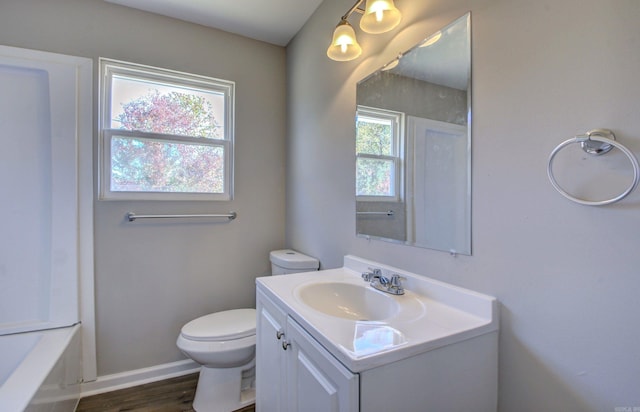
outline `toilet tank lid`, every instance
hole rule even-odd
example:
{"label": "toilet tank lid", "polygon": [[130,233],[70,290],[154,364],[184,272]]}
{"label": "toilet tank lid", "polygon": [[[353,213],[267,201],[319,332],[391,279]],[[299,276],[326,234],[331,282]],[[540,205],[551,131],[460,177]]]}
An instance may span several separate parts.
{"label": "toilet tank lid", "polygon": [[291,249],[283,249],[270,252],[270,261],[274,264],[283,268],[290,269],[309,269],[316,270],[319,266],[319,260]]}
{"label": "toilet tank lid", "polygon": [[200,317],[189,322],[183,326],[181,333],[185,338],[198,341],[218,341],[244,338],[255,334],[256,326],[256,313],[255,309],[236,309],[218,312]]}

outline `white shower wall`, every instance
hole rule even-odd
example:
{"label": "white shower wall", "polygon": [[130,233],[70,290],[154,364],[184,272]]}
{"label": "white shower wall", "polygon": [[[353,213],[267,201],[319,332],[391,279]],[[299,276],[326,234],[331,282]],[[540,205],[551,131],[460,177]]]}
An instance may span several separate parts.
{"label": "white shower wall", "polygon": [[68,326],[80,322],[80,276],[82,272],[92,273],[91,158],[91,114],[82,107],[90,107],[92,61],[88,59],[16,48],[0,46],[0,143],[0,187],[4,201],[0,202],[0,243],[0,335]]}

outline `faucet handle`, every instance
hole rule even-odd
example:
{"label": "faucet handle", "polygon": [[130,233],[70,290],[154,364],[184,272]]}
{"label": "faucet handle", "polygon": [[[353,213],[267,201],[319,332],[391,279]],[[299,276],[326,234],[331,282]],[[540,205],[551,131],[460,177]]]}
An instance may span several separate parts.
{"label": "faucet handle", "polygon": [[406,281],[406,277],[403,277],[398,274],[392,274],[390,281],[391,285],[391,286],[400,287],[402,286],[402,281]]}
{"label": "faucet handle", "polygon": [[373,280],[377,275],[377,277],[381,276],[381,270],[377,268],[368,268],[370,272],[365,272],[361,274],[361,276],[365,282],[366,280],[367,282]]}
{"label": "faucet handle", "polygon": [[390,281],[389,289],[392,289],[394,294],[404,294],[404,288],[402,284],[402,282],[407,279],[406,278],[401,276],[398,274],[392,274]]}

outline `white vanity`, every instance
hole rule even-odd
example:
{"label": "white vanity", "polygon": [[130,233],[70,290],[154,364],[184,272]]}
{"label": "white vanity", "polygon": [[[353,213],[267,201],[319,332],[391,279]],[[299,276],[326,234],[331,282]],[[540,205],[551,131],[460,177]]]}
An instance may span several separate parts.
{"label": "white vanity", "polygon": [[[453,411],[495,412],[497,406],[498,316],[495,298],[353,256],[345,256],[343,268],[281,276],[257,278],[256,410],[261,412],[338,411],[384,412],[389,411]],[[404,295],[394,295],[376,290],[360,277],[371,268],[379,268],[385,278],[397,273],[404,278]]]}

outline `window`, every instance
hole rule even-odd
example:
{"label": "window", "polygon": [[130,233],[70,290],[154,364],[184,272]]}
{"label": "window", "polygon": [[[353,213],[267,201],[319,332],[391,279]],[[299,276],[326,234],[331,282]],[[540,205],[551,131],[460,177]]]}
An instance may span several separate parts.
{"label": "window", "polygon": [[368,108],[360,106],[357,111],[356,130],[356,195],[360,201],[377,200],[400,201],[401,177],[401,130],[403,115],[404,114],[380,109]]}
{"label": "window", "polygon": [[232,172],[234,125],[234,82],[100,58],[101,95],[100,144],[100,199],[211,200],[230,200],[232,196]]}

